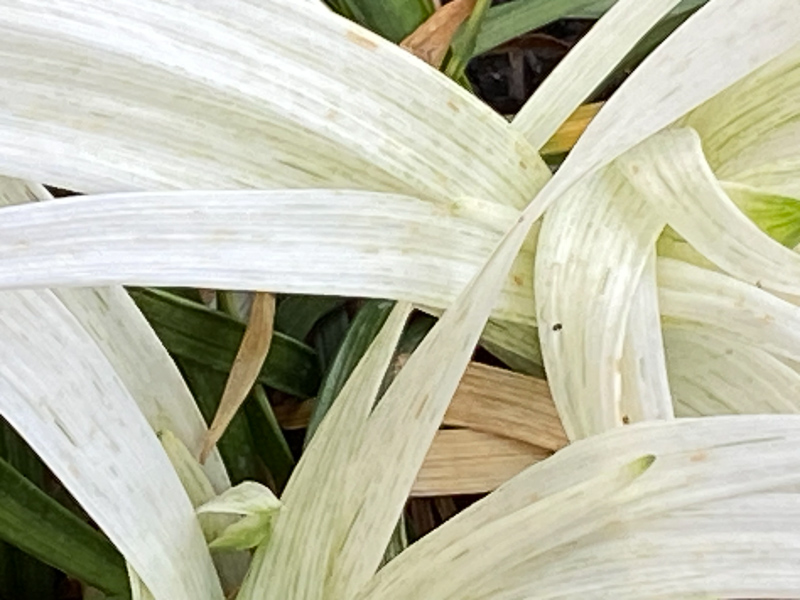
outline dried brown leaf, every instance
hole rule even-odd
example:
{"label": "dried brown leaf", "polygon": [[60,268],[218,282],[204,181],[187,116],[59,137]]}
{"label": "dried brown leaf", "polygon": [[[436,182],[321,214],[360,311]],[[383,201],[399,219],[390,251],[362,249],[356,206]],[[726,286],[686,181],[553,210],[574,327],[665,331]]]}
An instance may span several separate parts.
{"label": "dried brown leaf", "polygon": [[275,298],[273,294],[260,292],[255,294],[248,322],[240,346],[233,364],[217,411],[206,435],[200,457],[200,463],[204,462],[210,451],[216,444],[252,388],[259,374],[271,344],[275,311]]}
{"label": "dried brown leaf", "polygon": [[565,121],[541,149],[541,154],[561,154],[569,151],[575,144],[589,124],[603,106],[603,102],[597,102],[592,104],[582,105]]}
{"label": "dried brown leaf", "polygon": [[[478,363],[472,362],[467,369],[444,417],[443,425],[461,427],[512,439],[553,451],[558,450],[568,442],[545,380]],[[299,403],[288,402],[274,407],[276,416],[284,429],[299,429],[307,426],[312,406],[312,400]]]}
{"label": "dried brown leaf", "polygon": [[434,67],[439,68],[445,56],[454,35],[460,26],[470,15],[476,3],[476,0],[454,0],[435,11],[430,17],[400,43],[401,46]]}
{"label": "dried brown leaf", "polygon": [[551,451],[514,440],[468,429],[451,429],[438,431],[411,491],[414,497],[486,493],[493,490],[529,466],[552,455]]}

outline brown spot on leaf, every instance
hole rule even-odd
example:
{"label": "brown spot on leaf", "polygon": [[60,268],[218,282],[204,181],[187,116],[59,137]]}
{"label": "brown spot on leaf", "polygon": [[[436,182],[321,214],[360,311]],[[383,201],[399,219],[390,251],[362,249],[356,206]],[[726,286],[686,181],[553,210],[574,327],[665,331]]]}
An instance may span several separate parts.
{"label": "brown spot on leaf", "polygon": [[360,46],[369,50],[374,50],[378,48],[378,44],[372,40],[365,37],[361,34],[353,30],[348,30],[346,34],[347,39],[355,43]]}
{"label": "brown spot on leaf", "polygon": [[513,279],[514,283],[519,286],[522,286],[524,282],[523,281],[522,277],[518,275],[514,275],[512,279]]}
{"label": "brown spot on leaf", "polygon": [[705,460],[707,457],[707,453],[703,451],[698,451],[691,455],[689,458],[691,462],[699,462]]}

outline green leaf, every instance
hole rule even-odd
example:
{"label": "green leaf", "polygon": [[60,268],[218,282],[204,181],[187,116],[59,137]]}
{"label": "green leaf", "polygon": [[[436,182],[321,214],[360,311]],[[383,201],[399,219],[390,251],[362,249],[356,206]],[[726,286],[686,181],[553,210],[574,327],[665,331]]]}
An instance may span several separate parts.
{"label": "green leaf", "polygon": [[[218,448],[222,457],[233,484],[249,479],[258,479],[260,475],[254,448],[254,444],[245,414],[240,412],[235,415],[218,444]],[[226,381],[226,375],[221,372],[210,370],[207,366],[191,360],[178,358],[178,363],[207,423],[211,422],[219,404]]]}
{"label": "green leaf", "polygon": [[[20,597],[42,598],[49,597],[55,593],[58,571],[35,557],[16,548],[9,548],[7,560],[11,563],[12,586]],[[42,491],[46,491],[48,472],[41,460],[4,420],[0,419],[0,456],[7,461],[7,466],[12,469],[21,477]],[[47,500],[53,501],[58,499],[48,495]],[[5,538],[1,530],[0,538]]]}
{"label": "green leaf", "polygon": [[339,309],[328,315],[320,322],[314,333],[312,342],[317,354],[319,365],[323,373],[327,372],[334,360],[347,334],[350,324],[350,317],[345,307],[340,307]]}
{"label": "green leaf", "polygon": [[464,78],[466,66],[474,52],[476,40],[491,4],[491,0],[477,0],[471,14],[453,38],[451,45],[451,53],[443,69],[446,75],[456,81]]}
{"label": "green leaf", "polygon": [[552,22],[569,16],[571,12],[579,10],[596,3],[598,0],[518,0],[511,2],[507,2],[490,8],[475,44],[474,55],[481,54],[527,32],[544,26]]}
{"label": "green leaf", "polygon": [[344,305],[347,299],[333,296],[312,296],[299,294],[284,297],[279,300],[275,318],[275,330],[300,341],[304,341],[316,323],[327,314]]}
{"label": "green leaf", "polygon": [[265,392],[261,386],[255,386],[250,398],[244,405],[244,410],[248,420],[256,452],[268,470],[278,491],[283,490],[295,465],[295,460]]}
{"label": "green leaf", "polygon": [[382,300],[372,300],[365,302],[354,318],[334,360],[327,372],[320,387],[308,427],[306,437],[306,446],[311,439],[336,398],[340,393],[345,383],[377,335],[392,309],[394,303]]}
{"label": "green leaf", "polygon": [[412,32],[429,16],[433,13],[433,3],[429,0],[384,0],[377,2],[370,0],[340,0],[330,3],[336,11],[354,21],[393,42],[398,43]]}
{"label": "green leaf", "polygon": [[127,595],[128,591],[128,581],[123,558],[107,539],[38,488],[5,461],[0,458],[0,537],[45,563],[63,571],[69,575],[111,594]]}
{"label": "green leaf", "polygon": [[[527,32],[540,28],[555,21],[568,18],[579,19],[598,19],[614,5],[617,0],[516,0],[494,6],[489,11],[476,43],[474,55],[481,54]],[[670,14],[670,18],[681,16],[703,4],[708,0],[683,0]]]}
{"label": "green leaf", "polygon": [[[177,356],[192,360],[224,373],[230,370],[245,328],[244,323],[220,312],[212,310],[204,306],[155,289],[131,289],[130,293],[168,350]],[[313,351],[305,345],[292,338],[276,332],[268,355],[258,381],[271,387],[305,398],[315,394],[319,378],[319,373]]]}
{"label": "green leaf", "polygon": [[764,190],[745,185],[729,183],[723,185],[725,191],[732,201],[765,233],[787,248],[794,249],[800,242],[800,199],[767,192]]}
{"label": "green leaf", "polygon": [[[0,361],[4,366],[4,376],[0,381],[0,412],[52,471],[131,564],[155,595],[177,599],[223,598],[219,582],[189,500],[143,413],[99,345],[50,290],[0,293],[0,332],[5,344],[0,345]],[[36,366],[35,376],[31,376],[31,366]]]}

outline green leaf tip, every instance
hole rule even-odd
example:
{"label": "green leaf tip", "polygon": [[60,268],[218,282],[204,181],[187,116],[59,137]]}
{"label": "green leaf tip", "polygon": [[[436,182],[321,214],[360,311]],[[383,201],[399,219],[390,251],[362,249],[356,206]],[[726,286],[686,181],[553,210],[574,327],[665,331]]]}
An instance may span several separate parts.
{"label": "green leaf tip", "polygon": [[630,467],[632,471],[637,477],[641,475],[645,472],[652,466],[656,459],[656,456],[653,454],[647,454],[637,459],[630,463]]}

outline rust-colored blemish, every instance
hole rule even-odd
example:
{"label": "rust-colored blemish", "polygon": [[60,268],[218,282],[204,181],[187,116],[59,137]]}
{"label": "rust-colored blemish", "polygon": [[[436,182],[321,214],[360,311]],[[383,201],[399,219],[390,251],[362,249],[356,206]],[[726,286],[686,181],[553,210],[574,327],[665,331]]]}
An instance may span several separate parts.
{"label": "rust-colored blemish", "polygon": [[703,451],[698,451],[690,456],[689,458],[691,462],[699,462],[705,460],[707,457],[707,453]]}
{"label": "rust-colored blemish", "polygon": [[522,160],[518,162],[521,169],[526,170],[528,169],[528,165],[523,161]]}
{"label": "rust-colored blemish", "polygon": [[448,100],[447,102],[447,106],[454,112],[459,113],[460,109],[458,105],[452,100]]}
{"label": "rust-colored blemish", "polygon": [[346,34],[347,39],[355,43],[360,46],[369,50],[374,50],[378,48],[378,44],[371,40],[352,30],[348,30]]}
{"label": "rust-colored blemish", "polygon": [[519,286],[521,286],[523,285],[523,281],[522,277],[518,275],[514,275],[513,278],[514,283]]}

